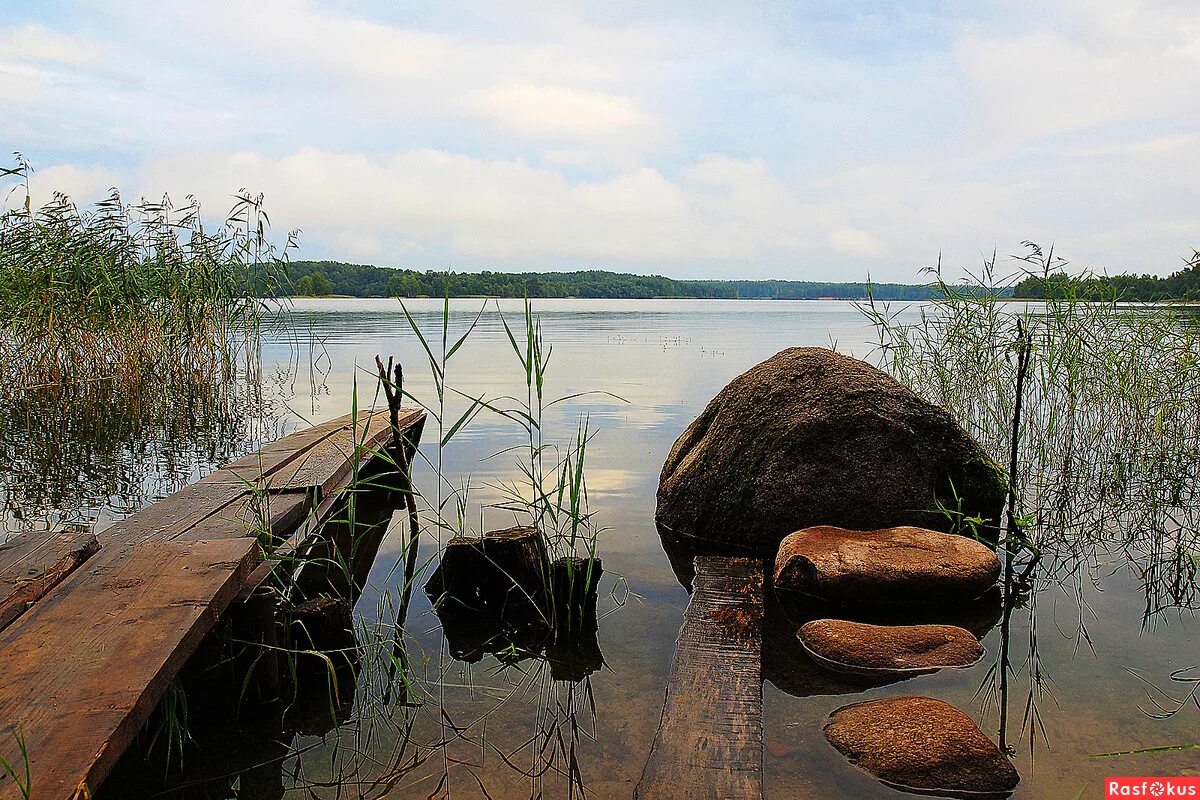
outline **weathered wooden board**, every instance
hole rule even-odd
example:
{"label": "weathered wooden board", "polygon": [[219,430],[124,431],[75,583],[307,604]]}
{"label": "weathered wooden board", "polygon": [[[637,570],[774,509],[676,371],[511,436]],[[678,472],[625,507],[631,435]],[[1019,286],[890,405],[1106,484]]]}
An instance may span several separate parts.
{"label": "weathered wooden board", "polygon": [[[292,434],[245,457],[168,497],[158,501],[101,533],[100,542],[138,542],[185,538],[196,539],[246,535],[237,530],[239,520],[247,519],[243,512],[254,499],[251,495],[263,492],[306,492],[318,500],[345,482],[354,468],[347,459],[355,453],[355,441],[361,445],[360,456],[366,456],[386,443],[390,436],[390,424],[387,412],[365,411],[360,413],[357,426],[352,427],[349,415]],[[279,503],[284,515],[277,519],[273,509],[271,520],[276,532],[303,522],[304,514],[296,514],[300,499],[290,498]],[[401,412],[401,427],[406,430],[425,417],[421,410],[407,409]]]}
{"label": "weathered wooden board", "polygon": [[[270,475],[268,482],[273,491],[284,491],[310,488],[316,490],[319,499],[327,496],[333,488],[346,482],[353,470],[355,455],[361,461],[390,442],[392,433],[388,412],[375,411],[362,414],[353,427],[349,424],[323,439],[292,462]],[[400,430],[407,430],[425,414],[419,410],[402,410],[399,422]]]}
{"label": "weathered wooden board", "polygon": [[[12,733],[20,735],[27,748],[32,779],[31,799],[50,800],[72,797],[80,785],[96,788],[152,711],[168,684],[205,635],[214,626],[254,565],[259,549],[253,538],[214,541],[154,542],[106,550],[70,576],[0,634],[0,756],[19,766],[23,763]],[[0,799],[21,798],[20,787],[7,778],[0,782]]]}
{"label": "weathered wooden board", "polygon": [[350,422],[350,416],[342,416],[292,433],[276,441],[264,445],[258,450],[229,463],[221,469],[206,477],[203,482],[226,482],[239,483],[244,486],[257,484],[264,476],[272,474],[301,456],[315,445],[335,432],[348,426]]}
{"label": "weathered wooden board", "polygon": [[[309,517],[327,510],[352,473],[355,455],[365,459],[391,440],[391,427],[387,412],[361,412],[356,426],[348,415],[283,438],[154,504],[99,534],[101,552],[42,592],[37,603],[0,632],[0,755],[24,770],[12,732],[19,733],[29,751],[34,798],[71,797],[82,782],[96,788],[145,721],[169,683],[238,593],[246,588],[259,556],[264,521],[274,534],[272,543],[301,538],[310,526]],[[414,438],[419,435],[425,412],[403,409],[399,424]],[[22,795],[19,785],[0,777],[0,800]]]}
{"label": "weathered wooden board", "polygon": [[312,508],[311,496],[305,492],[293,492],[281,493],[270,492],[261,494],[245,493],[231,503],[221,508],[192,527],[174,536],[173,540],[184,541],[206,539],[216,539],[256,537],[265,545],[277,542],[280,538],[289,536],[304,522]]}
{"label": "weathered wooden board", "polygon": [[231,484],[199,482],[188,486],[172,495],[156,502],[101,532],[99,538],[102,546],[171,539],[192,528],[227,506],[242,498],[246,493],[245,487]]}
{"label": "weathered wooden board", "polygon": [[0,631],[5,628],[26,610],[29,605],[36,601],[98,551],[99,545],[95,535],[87,534],[56,533],[42,535],[26,534],[0,545]]}
{"label": "weathered wooden board", "polygon": [[639,800],[690,798],[749,799],[762,797],[762,762],[763,756],[761,660],[763,607],[762,562],[756,559],[699,555],[696,559],[695,589],[685,613],[670,674],[660,723],[650,755],[634,795]]}

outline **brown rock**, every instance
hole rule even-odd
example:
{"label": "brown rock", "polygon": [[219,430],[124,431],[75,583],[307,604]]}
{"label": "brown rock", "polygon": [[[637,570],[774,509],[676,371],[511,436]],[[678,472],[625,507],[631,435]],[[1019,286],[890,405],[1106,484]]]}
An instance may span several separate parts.
{"label": "brown rock", "polygon": [[992,586],[999,577],[1001,566],[994,552],[986,545],[965,537],[909,526],[860,531],[828,526],[817,526],[792,533],[782,541],[776,558],[774,578],[776,588],[804,593],[834,602],[851,603],[906,602],[933,603],[975,598]]}
{"label": "brown rock", "polygon": [[947,413],[865,362],[821,348],[792,348],[781,352],[731,381],[682,434],[664,463],[658,491],[656,519],[664,532],[747,547],[764,555],[773,554],[780,540],[792,531],[815,525],[835,525],[866,530],[905,523],[946,530],[947,518],[933,511],[940,504],[963,511],[996,520],[1006,494],[1003,472]]}
{"label": "brown rock", "polygon": [[824,729],[826,738],[853,763],[893,788],[954,797],[1007,796],[1021,780],[1011,762],[965,713],[946,703],[932,698],[907,696],[881,699],[846,706],[834,711]]}
{"label": "brown rock", "polygon": [[961,668],[975,664],[984,655],[984,649],[974,635],[965,629],[950,625],[909,625],[897,626],[875,625],[844,620],[822,619],[809,622],[800,628],[798,636],[806,651],[813,661],[831,671],[869,678],[911,675],[934,672],[943,668]]}

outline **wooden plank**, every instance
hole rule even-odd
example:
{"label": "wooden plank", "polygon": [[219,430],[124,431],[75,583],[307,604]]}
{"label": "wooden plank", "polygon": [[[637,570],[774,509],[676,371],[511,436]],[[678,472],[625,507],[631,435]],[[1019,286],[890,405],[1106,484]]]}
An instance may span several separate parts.
{"label": "wooden plank", "polygon": [[230,482],[244,485],[259,483],[263,477],[277,471],[301,456],[321,441],[337,431],[350,426],[350,416],[346,415],[294,432],[232,462],[204,478],[202,482]]}
{"label": "wooden plank", "polygon": [[48,535],[23,535],[0,545],[0,631],[5,628],[26,610],[29,605],[39,599],[100,549],[97,539],[93,534],[56,533]]}
{"label": "wooden plank", "polygon": [[[314,446],[294,461],[270,476],[268,483],[273,491],[305,489],[313,489],[320,500],[325,497],[335,488],[346,482],[352,473],[356,454],[360,461],[387,445],[391,438],[391,426],[387,411],[375,411],[360,415],[353,428],[348,424]],[[425,415],[423,411],[412,409],[401,411],[400,430],[408,430]]]}
{"label": "wooden plank", "polygon": [[312,507],[310,494],[303,492],[292,492],[280,493],[271,492],[258,495],[246,494],[200,521],[196,525],[173,536],[172,540],[185,541],[254,537],[266,546],[287,537],[305,521]]}
{"label": "wooden plank", "polygon": [[244,498],[246,491],[244,486],[219,483],[208,484],[201,482],[188,486],[176,493],[158,501],[101,532],[99,538],[102,546],[118,543],[123,544],[172,539],[237,501]]}
{"label": "wooden plank", "polygon": [[[240,598],[244,600],[264,582],[280,559],[298,560],[308,557],[301,553],[305,545],[329,518],[334,509],[338,508],[343,499],[336,490],[344,487],[340,485],[334,485],[333,489],[329,489],[299,526],[295,528],[286,540],[277,542],[277,546],[267,559],[256,568]],[[402,409],[399,418],[399,426],[407,443],[403,449],[402,462],[407,465],[404,480],[406,487],[411,475],[411,468],[427,416],[422,409]],[[341,476],[342,482],[349,478],[350,471],[348,465]],[[387,443],[389,436],[385,435],[376,446]],[[366,461],[370,461],[370,453],[374,450],[368,452]],[[366,473],[371,474],[369,466]]]}
{"label": "wooden plank", "polygon": [[[350,432],[356,416],[349,414],[291,434],[227,465],[204,478],[202,482],[239,483],[247,488],[251,485],[280,490],[289,490],[319,486],[338,479],[329,472],[352,454],[356,442],[371,451],[388,443],[390,436],[388,411],[381,409],[366,409],[358,411],[356,436]],[[398,422],[402,432],[410,429],[426,415],[419,409],[401,409]]]}
{"label": "wooden plank", "polygon": [[[12,733],[21,735],[27,748],[32,779],[30,797],[45,800],[72,797],[79,786],[97,787],[148,717],[171,680],[207,632],[211,630],[251,570],[260,549],[253,538],[212,541],[146,543],[104,552],[57,586],[30,611],[0,633],[0,661],[3,665],[0,700],[0,756],[17,765],[23,764]],[[21,798],[20,788],[8,778],[0,783],[0,799]]]}
{"label": "wooden plank", "polygon": [[[390,423],[386,411],[360,412],[356,435],[351,427],[352,416],[348,415],[291,435],[259,450],[268,453],[257,489],[273,492],[311,491],[318,501],[345,482],[354,469],[348,458],[355,453],[355,442],[361,443],[366,451],[359,454],[368,456],[390,440]],[[246,479],[257,473],[246,465],[254,463],[255,454],[250,454],[229,467],[153,504],[99,534],[101,543],[158,541],[179,538],[220,538],[239,535],[231,523],[252,499]],[[423,421],[426,413],[419,409],[402,409],[400,417],[401,430],[410,430]],[[282,505],[294,513],[299,501],[288,499]],[[285,533],[283,521],[272,521],[276,531]],[[244,472],[237,476],[231,470],[235,465]],[[212,536],[205,531],[211,523],[214,529]],[[303,515],[293,523],[303,522]]]}
{"label": "wooden plank", "polygon": [[751,558],[699,556],[696,560],[695,589],[685,613],[669,678],[660,724],[649,757],[633,797],[641,800],[688,798],[761,798],[763,745],[761,659],[763,606],[762,561]]}

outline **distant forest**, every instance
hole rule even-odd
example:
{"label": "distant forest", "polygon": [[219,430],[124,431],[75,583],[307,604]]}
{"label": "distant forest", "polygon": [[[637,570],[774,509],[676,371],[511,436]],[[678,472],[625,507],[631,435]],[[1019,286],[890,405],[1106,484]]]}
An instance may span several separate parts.
{"label": "distant forest", "polygon": [[[339,295],[359,297],[442,297],[448,292],[452,297],[473,296],[519,298],[628,298],[809,299],[859,299],[867,296],[867,284],[772,280],[764,281],[677,280],[661,276],[646,276],[595,270],[572,272],[529,273],[416,271],[329,261],[292,261],[289,270],[293,295]],[[870,286],[874,296],[882,300],[922,300],[937,297],[937,289],[933,286],[883,283]]]}
{"label": "distant forest", "polygon": [[[616,298],[795,299],[861,299],[867,297],[868,285],[864,282],[819,282],[776,280],[679,280],[661,276],[646,276],[598,270],[537,273],[415,271],[332,261],[293,261],[289,268],[291,290],[283,293],[297,296],[410,297],[451,297]],[[1133,301],[1200,300],[1200,252],[1182,269],[1166,277],[1129,275],[1076,277],[1061,273],[1026,277],[1012,288],[1001,288],[996,294],[1024,299],[1066,298]],[[941,294],[936,285],[876,283],[869,286],[877,300],[936,300]]]}
{"label": "distant forest", "polygon": [[1088,300],[1147,301],[1182,300],[1200,300],[1200,252],[1196,252],[1183,269],[1165,277],[1146,275],[1132,275],[1075,277],[1060,273],[1043,276],[1029,276],[1015,286],[1015,297],[1036,299],[1073,297]]}

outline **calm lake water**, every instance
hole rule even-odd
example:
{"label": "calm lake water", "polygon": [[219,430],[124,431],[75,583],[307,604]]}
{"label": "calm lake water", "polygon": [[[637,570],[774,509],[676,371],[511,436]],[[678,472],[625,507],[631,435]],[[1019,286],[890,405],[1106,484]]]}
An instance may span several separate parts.
{"label": "calm lake water", "polygon": [[[604,567],[598,639],[605,666],[580,682],[553,681],[544,664],[486,656],[471,665],[451,659],[419,579],[406,627],[419,707],[382,702],[381,663],[367,664],[338,726],[254,727],[224,733],[220,745],[185,762],[184,775],[161,786],[188,797],[357,796],[423,797],[437,791],[464,797],[630,797],[657,728],[675,638],[688,597],[663,549],[653,521],[658,472],[675,438],[729,380],[785,346],[828,346],[866,357],[874,332],[850,302],[536,300],[552,355],[547,376],[547,398],[603,390],[560,403],[547,411],[547,437],[567,440],[584,414],[595,437],[588,449],[588,486]],[[426,357],[395,300],[298,300],[285,326],[272,328],[261,350],[262,391],[235,390],[230,397],[197,397],[182,413],[150,399],[79,414],[32,405],[3,412],[5,521],[10,531],[37,528],[45,519],[105,524],[263,441],[300,426],[347,413],[357,384],[360,405],[372,401],[375,354],[396,355],[405,366],[407,391],[434,400]],[[1004,735],[1022,779],[1016,798],[1099,798],[1104,775],[1200,774],[1200,750],[1095,759],[1098,754],[1197,743],[1197,706],[1155,720],[1196,686],[1176,679],[1200,660],[1200,630],[1192,611],[1172,608],[1147,616],[1151,576],[1114,548],[1016,607],[1008,624],[1007,716]],[[860,692],[788,666],[784,651],[769,670],[764,690],[767,794],[776,798],[900,797],[851,765],[825,741],[821,729],[831,711],[850,702],[887,695],[923,694],[944,699],[970,714],[994,740],[1000,732],[997,661],[1004,633],[998,610],[977,628],[989,653],[979,665]],[[484,412],[446,447],[444,473],[458,486],[469,480],[468,528],[506,528],[514,517],[488,506],[499,498],[498,485],[520,479],[513,454],[492,455],[522,440],[512,422]],[[524,395],[523,376],[492,302],[448,369],[448,383],[468,396]],[[366,630],[390,625],[401,542],[385,540],[356,612]],[[63,439],[53,461],[73,464],[68,475],[31,455],[47,425]],[[432,340],[441,329],[441,302],[417,300],[407,305]],[[483,302],[456,299],[449,322],[454,339],[472,323]],[[436,490],[427,465],[418,465],[416,481],[427,498]],[[501,301],[499,306],[519,327],[521,303]],[[437,427],[431,419],[422,447],[432,459]],[[422,561],[436,549],[431,535],[422,544]]]}

